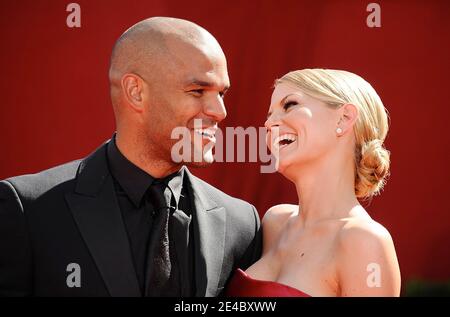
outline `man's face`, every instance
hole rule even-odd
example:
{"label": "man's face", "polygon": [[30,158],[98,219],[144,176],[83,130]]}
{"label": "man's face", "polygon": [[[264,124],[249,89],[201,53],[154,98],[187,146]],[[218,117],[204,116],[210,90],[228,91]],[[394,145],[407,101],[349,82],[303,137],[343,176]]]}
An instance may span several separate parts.
{"label": "man's face", "polygon": [[156,155],[158,159],[175,164],[172,159],[171,152],[174,145],[180,140],[170,138],[175,128],[183,128],[190,137],[185,140],[190,148],[190,158],[184,157],[184,163],[191,166],[203,166],[213,162],[212,146],[215,142],[215,131],[219,122],[226,118],[226,111],[223,100],[224,95],[230,84],[227,72],[226,61],[222,52],[215,47],[211,48],[206,45],[197,48],[181,43],[172,43],[169,47],[170,52],[163,63],[158,66],[158,74],[153,74],[153,80],[148,82],[146,87],[148,92],[148,106],[144,115],[146,127],[146,138],[152,146],[152,156]]}

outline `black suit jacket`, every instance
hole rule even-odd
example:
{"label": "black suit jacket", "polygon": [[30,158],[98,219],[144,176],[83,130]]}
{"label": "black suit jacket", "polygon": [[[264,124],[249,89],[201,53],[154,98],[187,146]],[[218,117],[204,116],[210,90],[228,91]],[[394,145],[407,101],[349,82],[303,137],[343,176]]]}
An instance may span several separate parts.
{"label": "black suit jacket", "polygon": [[[0,182],[0,296],[141,296],[125,227],[121,215],[107,162],[105,143],[87,158],[62,165],[36,174],[14,177]],[[186,169],[191,199],[194,203],[195,269],[196,296],[219,296],[236,267],[246,268],[259,258],[261,251],[261,237],[259,216],[253,206],[241,200],[229,196],[196,177]],[[71,262],[79,266],[80,287],[68,287],[67,278],[72,272]]]}

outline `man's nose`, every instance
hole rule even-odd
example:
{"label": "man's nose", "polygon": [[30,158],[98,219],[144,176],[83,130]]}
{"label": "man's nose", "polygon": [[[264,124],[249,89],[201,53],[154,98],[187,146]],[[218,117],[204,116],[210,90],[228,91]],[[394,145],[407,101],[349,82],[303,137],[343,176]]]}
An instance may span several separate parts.
{"label": "man's nose", "polygon": [[219,122],[226,118],[227,114],[223,99],[218,95],[217,96],[217,97],[212,100],[205,105],[204,109],[204,113],[208,116],[212,118],[216,121]]}

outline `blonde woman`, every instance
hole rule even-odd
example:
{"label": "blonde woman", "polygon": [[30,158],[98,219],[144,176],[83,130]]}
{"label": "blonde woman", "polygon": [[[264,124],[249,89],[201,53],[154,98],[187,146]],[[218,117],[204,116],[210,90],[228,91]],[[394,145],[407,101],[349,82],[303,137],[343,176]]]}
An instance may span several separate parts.
{"label": "blonde woman", "polygon": [[281,204],[268,209],[263,219],[263,251],[261,259],[244,271],[238,269],[228,285],[227,295],[232,296],[400,296],[400,272],[392,238],[384,227],[371,218],[358,199],[366,199],[380,193],[389,171],[389,153],[383,145],[388,129],[388,117],[382,102],[372,86],[359,76],[346,71],[322,69],[305,69],[288,73],[276,82],[265,126],[268,130],[268,147],[277,158],[277,171],[296,185],[299,205]]}

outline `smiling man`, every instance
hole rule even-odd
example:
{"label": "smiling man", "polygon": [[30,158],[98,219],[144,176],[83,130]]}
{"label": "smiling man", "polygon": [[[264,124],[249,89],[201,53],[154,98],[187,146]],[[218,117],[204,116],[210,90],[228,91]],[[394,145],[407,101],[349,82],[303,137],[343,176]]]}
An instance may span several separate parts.
{"label": "smiling man", "polygon": [[[215,140],[214,135],[218,124],[226,115],[223,97],[229,85],[225,55],[216,39],[206,30],[191,22],[174,18],[158,17],[144,20],[131,27],[119,38],[113,49],[109,73],[113,108],[116,120],[116,134],[85,159],[68,163],[37,174],[14,177],[0,182],[0,295],[13,296],[31,295],[50,296],[219,296],[235,267],[246,268],[260,257],[261,238],[259,217],[254,207],[246,202],[231,197],[192,175],[187,166],[206,166],[212,162],[212,153],[203,149]],[[171,138],[172,130],[182,127],[190,131],[192,155],[181,162],[175,162],[170,153],[177,140]],[[194,160],[196,154],[201,153],[201,159]]]}

